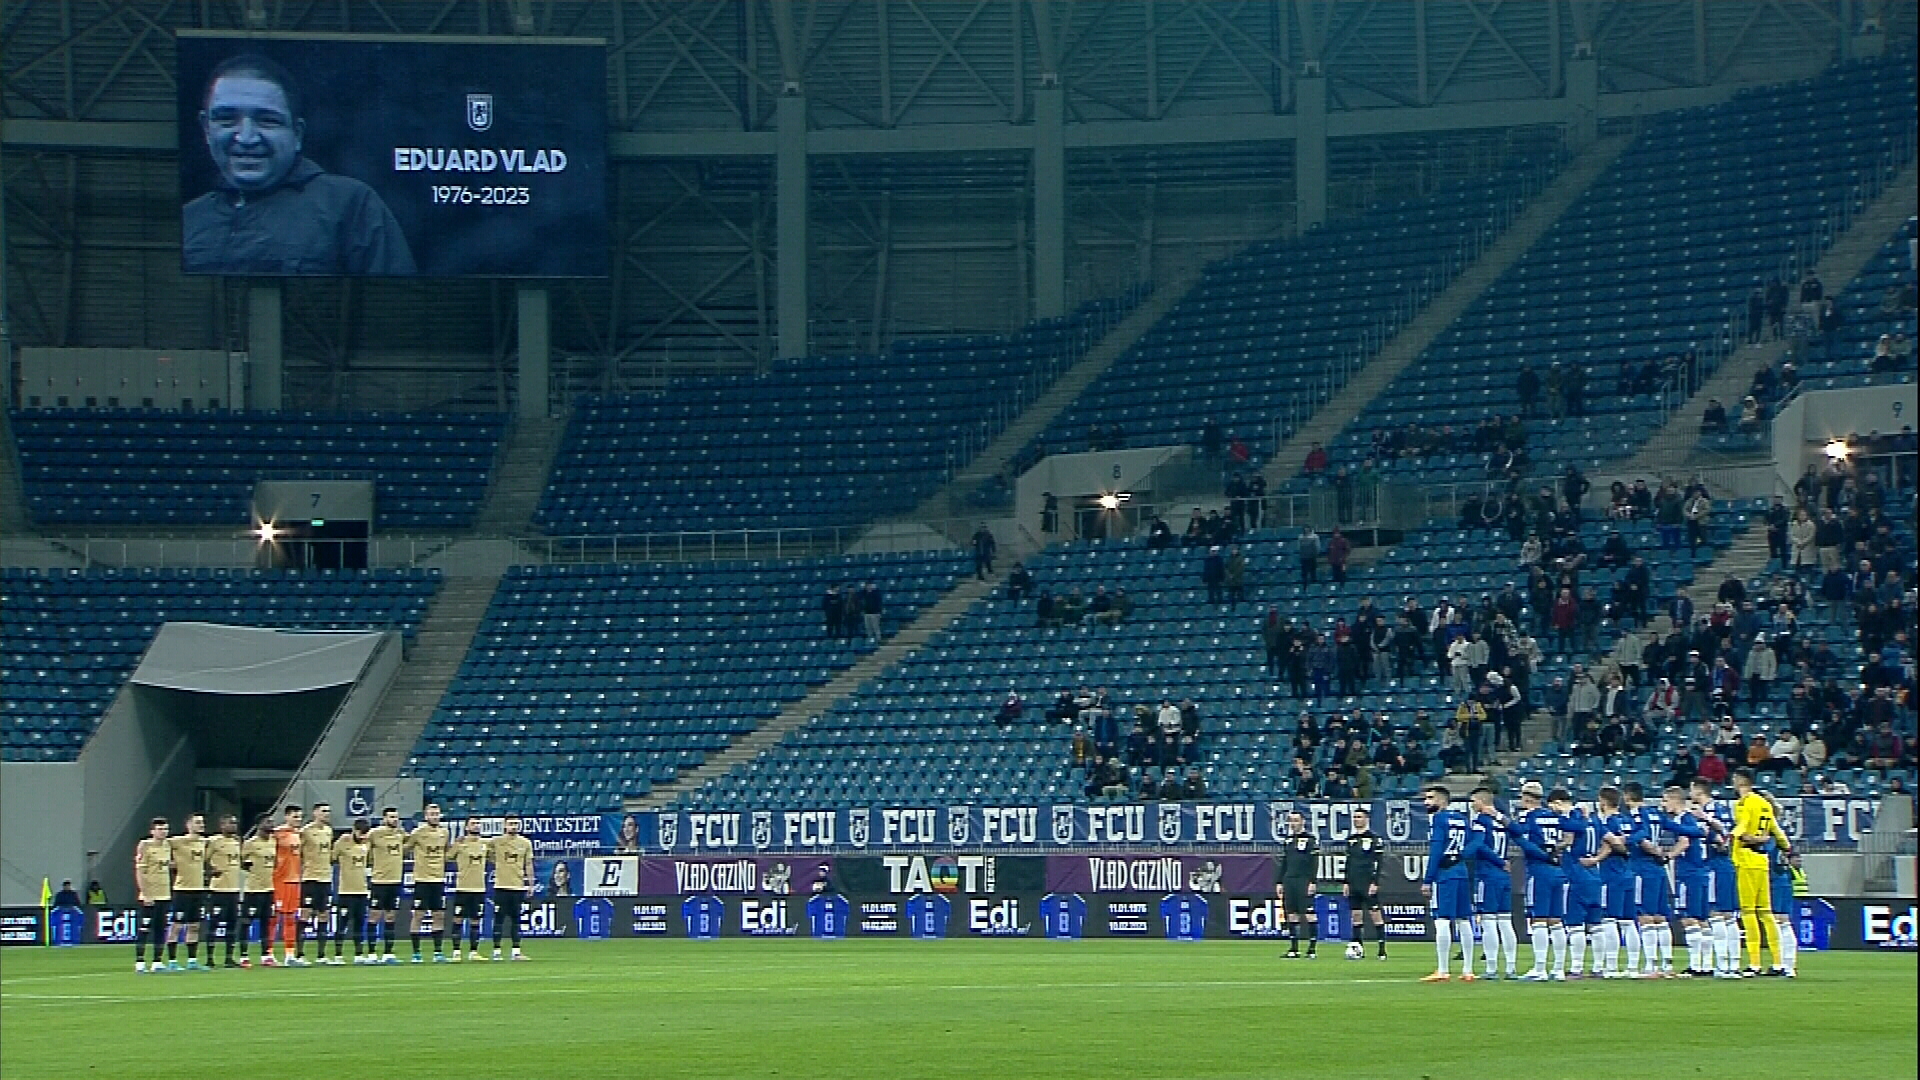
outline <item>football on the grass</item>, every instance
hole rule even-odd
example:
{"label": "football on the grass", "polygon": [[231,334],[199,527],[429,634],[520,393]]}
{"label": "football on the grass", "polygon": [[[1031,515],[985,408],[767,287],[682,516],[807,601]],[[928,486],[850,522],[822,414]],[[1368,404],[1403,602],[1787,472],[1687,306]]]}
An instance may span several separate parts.
{"label": "football on the grass", "polygon": [[1348,960],[1360,960],[1364,958],[1365,952],[1363,945],[1359,942],[1355,941],[1349,943],[1345,950],[1345,955]]}

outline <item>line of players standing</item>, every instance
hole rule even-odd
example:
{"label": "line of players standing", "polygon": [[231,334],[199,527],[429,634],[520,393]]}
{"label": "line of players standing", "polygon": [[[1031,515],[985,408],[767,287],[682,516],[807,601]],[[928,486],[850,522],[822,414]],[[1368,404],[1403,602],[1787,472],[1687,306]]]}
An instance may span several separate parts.
{"label": "line of players standing", "polygon": [[[1423,891],[1432,899],[1438,968],[1422,981],[1447,982],[1453,946],[1461,946],[1464,981],[1475,981],[1473,957],[1477,923],[1487,978],[1503,977],[1538,982],[1580,979],[1795,976],[1797,949],[1790,916],[1795,893],[1805,887],[1797,859],[1778,830],[1760,839],[1772,867],[1768,890],[1750,898],[1735,887],[1734,845],[1739,842],[1732,808],[1703,780],[1688,788],[1667,787],[1656,806],[1647,804],[1640,784],[1600,788],[1593,812],[1577,806],[1564,788],[1545,793],[1537,782],[1522,785],[1519,811],[1509,817],[1500,811],[1490,788],[1472,792],[1470,813],[1453,810],[1448,789],[1433,784],[1422,795],[1433,822]],[[1517,972],[1518,939],[1512,918],[1511,858],[1516,848],[1525,858],[1524,904],[1533,960],[1531,971]],[[1686,965],[1675,970],[1673,918],[1677,917],[1685,937]],[[1747,921],[1747,966],[1740,966],[1743,916],[1766,919],[1766,926]],[[1770,937],[1775,966],[1760,970],[1761,945]]]}
{"label": "line of players standing", "polygon": [[[456,838],[442,821],[439,806],[428,804],[418,825],[404,829],[397,808],[385,808],[378,825],[360,817],[348,830],[335,832],[327,803],[315,803],[309,821],[299,806],[287,806],[278,827],[265,815],[243,839],[235,815],[222,816],[218,834],[206,835],[203,815],[189,815],[181,835],[172,835],[166,818],[153,818],[149,836],[135,846],[134,867],[139,906],[135,972],[213,971],[215,941],[225,940],[224,968],[250,968],[249,939],[257,934],[263,966],[344,965],[345,944],[351,940],[355,964],[394,964],[399,911],[411,857],[411,961],[423,963],[422,939],[431,938],[433,962],[458,962],[462,929],[469,933],[469,960],[485,959],[479,951],[491,880],[493,960],[501,960],[503,937],[511,937],[511,960],[522,960],[520,917],[533,877],[533,850],[516,817],[505,818],[501,835],[485,838],[471,818]],[[446,877],[452,865],[452,955],[442,952],[447,923]],[[204,967],[197,956],[202,939],[208,944]],[[317,945],[314,961],[305,958],[309,939]],[[282,959],[274,960],[272,944],[279,937]],[[177,955],[184,944],[187,957],[183,967]]]}

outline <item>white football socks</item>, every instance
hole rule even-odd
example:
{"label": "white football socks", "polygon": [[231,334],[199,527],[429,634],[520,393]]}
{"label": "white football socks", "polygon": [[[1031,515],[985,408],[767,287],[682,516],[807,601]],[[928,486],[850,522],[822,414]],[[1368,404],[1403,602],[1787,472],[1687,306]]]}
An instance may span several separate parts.
{"label": "white football socks", "polygon": [[1685,928],[1685,939],[1688,952],[1686,969],[1691,972],[1701,972],[1710,970],[1712,959],[1708,936],[1704,928],[1696,924]]}
{"label": "white football socks", "polygon": [[1547,925],[1540,921],[1530,921],[1530,936],[1533,965],[1531,970],[1535,973],[1544,973],[1547,969],[1550,945],[1550,935]]}
{"label": "white football socks", "polygon": [[1581,975],[1584,971],[1589,935],[1585,926],[1576,926],[1568,929],[1568,949],[1567,970],[1570,975]]}
{"label": "white football socks", "polygon": [[1617,973],[1621,943],[1620,931],[1616,921],[1610,918],[1602,921],[1599,927],[1594,949],[1595,971],[1602,974]]}
{"label": "white football socks", "polygon": [[1438,973],[1445,974],[1449,972],[1452,949],[1452,922],[1446,919],[1435,919],[1434,923]]}
{"label": "white football socks", "polygon": [[1781,968],[1789,972],[1796,972],[1798,946],[1796,932],[1790,921],[1776,920],[1776,926],[1779,942]]}
{"label": "white football socks", "polygon": [[1639,926],[1635,920],[1629,918],[1617,920],[1626,955],[1626,960],[1623,970],[1629,974],[1635,973],[1640,967],[1642,948],[1642,940]]}
{"label": "white football socks", "polygon": [[1467,974],[1473,974],[1474,940],[1473,923],[1471,919],[1462,918],[1455,921],[1455,935],[1460,941],[1463,959],[1463,971]]}
{"label": "white football socks", "polygon": [[1564,924],[1555,924],[1550,927],[1549,936],[1549,965],[1554,975],[1564,976],[1567,966],[1567,955],[1569,943],[1569,937]]}
{"label": "white football socks", "polygon": [[1501,947],[1504,958],[1505,972],[1510,975],[1516,973],[1518,958],[1518,931],[1510,918],[1501,918],[1499,922],[1501,934]]}

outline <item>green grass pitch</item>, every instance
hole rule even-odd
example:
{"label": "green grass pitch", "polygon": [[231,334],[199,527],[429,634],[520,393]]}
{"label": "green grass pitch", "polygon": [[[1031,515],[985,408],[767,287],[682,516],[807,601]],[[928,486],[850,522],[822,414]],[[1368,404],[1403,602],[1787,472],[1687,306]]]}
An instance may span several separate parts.
{"label": "green grass pitch", "polygon": [[1346,961],[1335,947],[1314,961],[1280,959],[1278,946],[1238,942],[667,940],[529,943],[533,962],[134,975],[128,947],[0,951],[0,1072],[7,1078],[385,1078],[427,1080],[718,1077],[923,1078],[1464,1078],[1784,1076],[1854,1080],[1916,1076],[1916,965],[1912,954],[1804,954],[1800,980],[1418,985],[1432,966],[1431,946],[1403,943],[1389,961]]}

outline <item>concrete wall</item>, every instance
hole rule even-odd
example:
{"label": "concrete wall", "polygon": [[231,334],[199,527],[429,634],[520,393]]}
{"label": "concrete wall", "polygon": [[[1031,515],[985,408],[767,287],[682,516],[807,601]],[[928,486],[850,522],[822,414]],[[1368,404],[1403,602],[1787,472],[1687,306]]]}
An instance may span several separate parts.
{"label": "concrete wall", "polygon": [[1063,531],[1070,529],[1072,503],[1075,498],[1113,492],[1131,492],[1133,502],[1152,502],[1152,492],[1145,489],[1153,471],[1163,465],[1192,455],[1191,447],[1178,446],[1050,455],[1020,476],[1016,484],[1015,519],[1023,524],[1038,522],[1047,491],[1059,498]]}
{"label": "concrete wall", "polygon": [[44,877],[57,889],[64,878],[83,888],[87,879],[86,846],[82,838],[84,795],[81,764],[75,762],[0,762],[0,906],[38,905]]}
{"label": "concrete wall", "polygon": [[1801,394],[1775,417],[1772,436],[1776,472],[1788,489],[1804,471],[1806,464],[1817,460],[1822,448],[1833,439],[1872,434],[1892,434],[1915,428],[1920,387],[1909,383],[1811,391]]}
{"label": "concrete wall", "polygon": [[310,755],[305,772],[295,779],[318,779],[331,777],[348,755],[400,667],[403,658],[400,634],[387,632],[367,660],[357,680],[341,701]]}
{"label": "concrete wall", "polygon": [[189,737],[170,718],[148,689],[130,684],[122,689],[81,756],[85,802],[81,837],[85,850],[100,852],[95,873],[115,901],[134,895],[130,853],[136,841],[145,835],[149,818],[162,815],[177,823],[193,807],[195,757]]}

